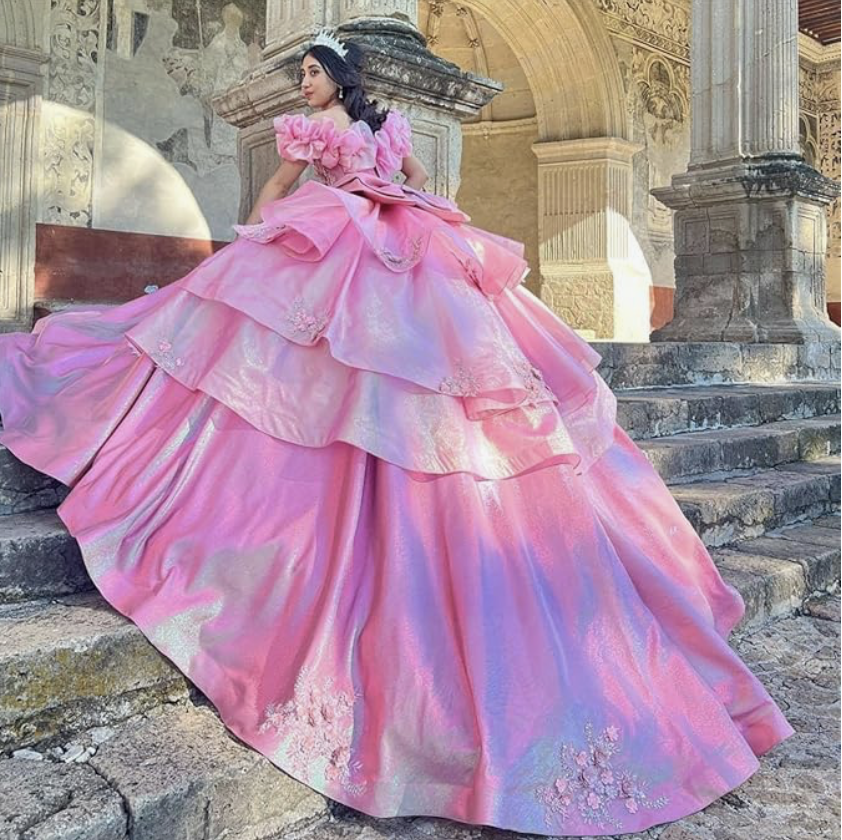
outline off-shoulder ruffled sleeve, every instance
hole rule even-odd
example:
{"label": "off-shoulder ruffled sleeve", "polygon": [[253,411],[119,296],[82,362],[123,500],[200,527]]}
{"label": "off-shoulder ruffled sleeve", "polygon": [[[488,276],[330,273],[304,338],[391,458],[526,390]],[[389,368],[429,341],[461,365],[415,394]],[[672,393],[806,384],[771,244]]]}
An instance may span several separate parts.
{"label": "off-shoulder ruffled sleeve", "polygon": [[384,123],[374,135],[377,146],[376,155],[376,170],[379,177],[389,180],[401,169],[403,158],[412,153],[412,130],[408,119],[400,112],[396,110],[390,110]]}
{"label": "off-shoulder ruffled sleeve", "polygon": [[331,148],[335,145],[336,128],[332,120],[313,120],[302,114],[286,114],[273,120],[278,151],[282,158],[292,161],[304,161],[312,163],[321,159],[326,149]]}

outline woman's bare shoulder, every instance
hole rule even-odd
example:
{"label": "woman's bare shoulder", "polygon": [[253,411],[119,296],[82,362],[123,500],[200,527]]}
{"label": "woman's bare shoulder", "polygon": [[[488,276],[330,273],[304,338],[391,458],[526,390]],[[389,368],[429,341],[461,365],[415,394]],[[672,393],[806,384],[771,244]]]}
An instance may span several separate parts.
{"label": "woman's bare shoulder", "polygon": [[352,120],[343,106],[338,105],[315,113],[309,116],[311,120],[318,121],[332,121],[337,128],[341,130],[348,128],[352,124]]}

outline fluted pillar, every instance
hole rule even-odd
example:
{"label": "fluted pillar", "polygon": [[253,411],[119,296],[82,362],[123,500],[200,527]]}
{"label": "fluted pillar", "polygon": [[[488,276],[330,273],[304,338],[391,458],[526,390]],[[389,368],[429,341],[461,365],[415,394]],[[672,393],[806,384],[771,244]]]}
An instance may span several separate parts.
{"label": "fluted pillar", "polygon": [[323,26],[335,29],[339,37],[353,39],[366,53],[365,79],[368,92],[382,104],[399,107],[412,122],[414,149],[432,177],[427,189],[454,199],[458,190],[462,148],[461,121],[475,114],[501,90],[503,85],[464,71],[430,53],[417,26],[417,0],[267,0],[267,38],[263,62],[244,81],[213,100],[215,109],[224,119],[240,128],[240,161],[242,173],[241,217],[247,215],[257,193],[277,164],[271,118],[287,112],[305,111],[306,103],[299,93],[298,66],[315,32]]}
{"label": "fluted pillar", "polygon": [[800,154],[797,28],[797,0],[707,0],[693,3],[691,35],[692,145],[688,172],[674,177],[671,186],[652,191],[656,198],[675,210],[676,295],[674,320],[652,335],[653,340],[781,342],[838,341],[839,331],[827,318],[825,302],[825,207],[839,192],[839,186],[806,164]]}
{"label": "fluted pillar", "polygon": [[0,43],[0,124],[3,130],[3,141],[0,145],[0,260],[0,332],[28,330],[32,323],[34,296],[35,228],[41,173],[37,160],[37,143],[43,82],[43,68],[48,60],[46,55],[37,50]]}
{"label": "fluted pillar", "polygon": [[691,53],[692,103],[692,133],[691,168],[752,156],[775,154],[800,156],[799,130],[797,4],[791,0],[707,0],[693,5]]}
{"label": "fluted pillar", "polygon": [[532,148],[538,159],[541,298],[570,325],[589,337],[631,341],[647,340],[649,333],[649,278],[644,261],[632,259],[630,222],[632,205],[632,156],[642,147],[618,138],[604,137],[570,141],[538,142]]}

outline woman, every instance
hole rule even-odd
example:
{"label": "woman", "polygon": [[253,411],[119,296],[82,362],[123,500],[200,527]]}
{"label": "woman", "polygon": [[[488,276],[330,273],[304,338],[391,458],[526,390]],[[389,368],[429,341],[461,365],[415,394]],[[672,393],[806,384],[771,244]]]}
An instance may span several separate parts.
{"label": "woman", "polygon": [[[591,835],[637,831],[693,813],[737,786],[758,769],[757,757],[793,733],[781,711],[725,641],[744,609],[645,457],[615,423],[615,400],[594,370],[600,357],[519,284],[526,272],[521,245],[473,227],[453,203],[420,191],[428,176],[412,153],[409,123],[399,111],[380,112],[364,96],[359,49],[322,32],[302,63],[302,91],[314,113],[275,120],[282,163],[262,192],[239,238],[176,283],[120,307],[56,314],[37,322],[34,333],[0,337],[2,440],[19,458],[73,487],[58,512],[80,544],[90,576],[109,602],[132,620],[214,703],[228,728],[287,772],[329,797],[377,817],[424,814],[533,833]],[[317,177],[287,195],[310,163]]]}

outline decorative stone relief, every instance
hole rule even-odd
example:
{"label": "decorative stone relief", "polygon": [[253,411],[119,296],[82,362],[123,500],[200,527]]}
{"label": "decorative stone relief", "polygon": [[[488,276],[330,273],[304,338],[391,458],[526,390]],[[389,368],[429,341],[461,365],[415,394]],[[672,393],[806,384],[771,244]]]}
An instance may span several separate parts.
{"label": "decorative stone relief", "polygon": [[42,221],[90,228],[92,219],[92,190],[97,67],[100,53],[100,0],[51,0],[50,19],[50,58],[48,87],[42,124],[43,158],[45,176]]}
{"label": "decorative stone relief", "polygon": [[403,19],[410,23],[417,24],[418,16],[418,0],[340,0],[340,24],[357,17],[380,16],[389,16]]}
{"label": "decorative stone relief", "polygon": [[[817,168],[824,174],[839,182],[840,176],[840,130],[840,111],[831,112],[824,112],[819,119],[819,155]],[[842,255],[842,227],[840,223],[840,202],[838,198],[827,208],[828,240],[828,256],[838,258]]]}
{"label": "decorative stone relief", "polygon": [[47,109],[48,117],[43,131],[44,149],[44,180],[45,196],[42,218],[44,222],[71,226],[92,227],[92,180],[95,126],[93,117],[80,116],[68,107],[55,105]]}
{"label": "decorative stone relief", "polygon": [[[800,123],[801,131],[801,149],[807,161],[825,175],[838,181],[840,177],[840,70],[836,61],[815,63],[802,57],[799,70]],[[840,203],[838,198],[826,208],[827,228],[827,257],[838,259],[842,253],[842,235],[840,231]]]}
{"label": "decorative stone relief", "polygon": [[689,60],[689,2],[674,2],[670,0],[595,0],[597,6],[605,16],[607,27],[614,34],[646,44],[660,51],[685,60]]}

